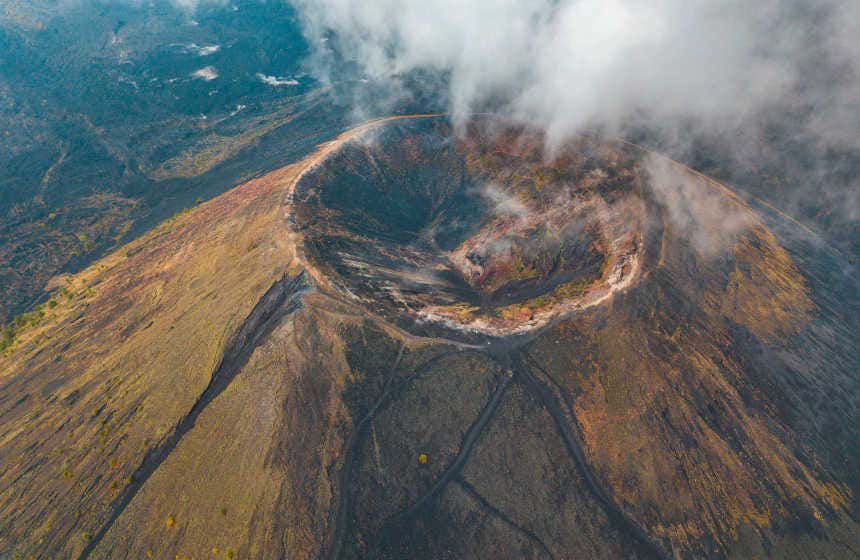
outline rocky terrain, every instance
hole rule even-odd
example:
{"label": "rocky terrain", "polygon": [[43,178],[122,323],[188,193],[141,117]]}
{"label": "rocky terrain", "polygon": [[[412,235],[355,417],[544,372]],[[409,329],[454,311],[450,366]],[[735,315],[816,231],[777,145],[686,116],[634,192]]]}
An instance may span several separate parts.
{"label": "rocky terrain", "polygon": [[584,137],[549,155],[539,134],[480,117],[459,137],[444,117],[426,115],[374,121],[337,137],[300,162],[267,173],[170,220],[78,273],[59,280],[39,315],[16,331],[0,364],[0,557],[99,558],[856,558],[860,549],[857,494],[860,488],[857,280],[827,246],[768,208],[750,206],[724,186],[660,156],[609,138]]}
{"label": "rocky terrain", "polygon": [[[562,310],[592,306],[633,281],[638,273],[645,213],[640,173],[632,159],[620,150],[585,139],[547,166],[538,137],[513,130],[490,131],[486,123],[478,122],[464,139],[453,141],[453,130],[434,121],[421,130],[385,128],[366,142],[348,146],[331,156],[329,164],[313,170],[297,184],[295,222],[312,259],[331,276],[336,276],[339,291],[374,301],[392,321],[400,317],[437,322],[497,336],[522,332],[544,325]],[[390,295],[381,302],[378,293]]]}
{"label": "rocky terrain", "polygon": [[301,72],[300,63],[306,51],[293,11],[282,3],[261,3],[256,0],[206,4],[191,14],[167,0],[144,2],[72,2],[49,0],[11,0],[0,3],[0,311],[0,323],[9,324],[14,316],[46,300],[45,285],[56,273],[76,271],[166,219],[255,176],[299,160],[346,123],[347,115],[325,91]]}

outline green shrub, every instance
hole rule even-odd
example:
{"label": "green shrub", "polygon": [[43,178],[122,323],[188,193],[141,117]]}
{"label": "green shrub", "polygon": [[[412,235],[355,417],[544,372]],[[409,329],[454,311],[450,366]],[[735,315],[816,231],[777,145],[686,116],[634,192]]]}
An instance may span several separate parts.
{"label": "green shrub", "polygon": [[2,331],[0,331],[0,352],[4,352],[14,344],[15,339],[20,332],[28,327],[37,325],[41,322],[45,315],[44,308],[50,305],[46,302],[30,312],[22,313],[14,317],[9,325],[2,327]]}
{"label": "green shrub", "polygon": [[0,353],[11,347],[14,341],[15,335],[15,331],[14,327],[10,326],[2,327],[2,331],[0,331]]}

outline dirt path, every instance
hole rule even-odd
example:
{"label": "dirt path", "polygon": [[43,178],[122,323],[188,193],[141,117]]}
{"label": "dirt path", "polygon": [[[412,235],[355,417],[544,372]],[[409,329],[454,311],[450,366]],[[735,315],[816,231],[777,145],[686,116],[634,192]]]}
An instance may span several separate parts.
{"label": "dirt path", "polygon": [[412,373],[404,379],[397,381],[395,375],[399,366],[405,345],[401,345],[397,358],[389,373],[389,378],[383,393],[356,426],[345,447],[344,465],[340,472],[339,479],[339,489],[340,493],[334,526],[331,535],[327,557],[332,560],[336,560],[340,557],[347,524],[347,518],[349,511],[349,493],[352,474],[356,455],[366,433],[367,428],[381,408],[409,384],[418,378],[439,362],[449,357],[471,351],[465,350],[445,351],[416,366]]}
{"label": "dirt path", "polygon": [[647,546],[656,557],[662,560],[667,560],[671,557],[661,544],[649,535],[632,514],[626,512],[613,500],[611,495],[603,488],[594,475],[578,438],[574,433],[556,394],[549,386],[538,378],[518,356],[514,361],[514,367],[517,375],[526,387],[538,400],[552,417],[556,425],[557,432],[561,436],[569,455],[595,497],[601,504],[611,520],[618,525],[625,528],[640,541]]}
{"label": "dirt path", "polygon": [[468,460],[475,445],[478,441],[484,429],[493,418],[502,398],[513,379],[513,372],[506,371],[492,396],[476,420],[468,430],[461,445],[460,450],[455,459],[428,491],[423,495],[411,506],[389,522],[391,527],[395,527],[410,519],[426,506],[430,504],[460,472]]}

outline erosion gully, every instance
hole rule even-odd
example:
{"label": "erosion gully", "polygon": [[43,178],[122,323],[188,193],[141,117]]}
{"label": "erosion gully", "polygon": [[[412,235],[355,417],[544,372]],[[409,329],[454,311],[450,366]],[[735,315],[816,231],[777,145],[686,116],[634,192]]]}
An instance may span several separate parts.
{"label": "erosion gully", "polygon": [[195,424],[197,419],[210,403],[227,388],[238,373],[246,364],[254,350],[273,330],[282,318],[301,308],[301,296],[310,285],[304,271],[292,278],[285,276],[273,284],[258,302],[228,343],[221,360],[205,389],[169,435],[147,453],[143,460],[131,476],[131,481],[111,505],[109,517],[89,541],[78,557],[78,560],[86,560],[97,548],[109,530],[155,471],[160,467]]}
{"label": "erosion gully", "polygon": [[[420,513],[437,507],[438,499],[450,483],[456,483],[489,513],[497,517],[537,545],[552,559],[549,549],[533,532],[516,524],[459,476],[476,444],[494,418],[504,395],[512,383],[517,382],[534,395],[551,416],[571,458],[594,495],[617,524],[627,529],[659,558],[670,558],[662,546],[648,535],[633,517],[616,504],[594,475],[587,462],[578,437],[573,431],[567,415],[572,415],[569,405],[562,409],[558,398],[564,392],[523,348],[534,336],[492,340],[483,348],[459,348],[442,352],[420,364],[406,377],[396,376],[404,350],[403,344],[389,374],[382,394],[356,426],[345,446],[343,467],[339,474],[339,492],[337,508],[324,556],[332,560],[340,560],[349,523],[350,503],[349,493],[357,455],[374,417],[410,384],[447,358],[464,353],[484,354],[503,368],[504,372],[493,393],[464,436],[459,453],[428,490],[411,505],[386,521],[378,537],[377,547],[389,536],[405,527]],[[286,276],[274,283],[255,306],[227,345],[221,360],[205,389],[169,435],[146,455],[131,477],[131,481],[111,505],[109,516],[78,556],[78,560],[87,560],[98,547],[107,533],[155,471],[162,465],[185,436],[195,425],[197,419],[207,406],[227,388],[258,346],[274,329],[281,320],[301,307],[302,297],[311,284],[303,271],[292,278]]]}
{"label": "erosion gully", "polygon": [[[647,548],[654,557],[667,560],[671,557],[660,543],[649,536],[632,515],[622,509],[601,485],[588,464],[579,438],[571,428],[572,408],[558,404],[565,394],[561,388],[524,349],[525,345],[536,337],[532,336],[489,341],[485,348],[443,352],[417,366],[410,375],[395,382],[403,347],[389,373],[389,378],[381,396],[357,425],[346,445],[344,464],[339,477],[339,500],[334,524],[324,557],[330,560],[340,560],[349,521],[350,504],[349,492],[357,454],[373,418],[391,400],[395,398],[404,388],[447,357],[470,352],[486,355],[503,368],[504,373],[495,390],[464,436],[459,453],[428,490],[411,505],[386,520],[378,535],[373,549],[377,552],[388,539],[404,531],[419,514],[436,507],[440,496],[451,482],[456,483],[488,512],[513,528],[539,547],[550,559],[554,557],[544,542],[530,530],[515,523],[460,476],[477,442],[495,416],[505,393],[512,383],[519,383],[536,398],[552,417],[569,456],[594,496],[604,508],[613,524],[624,529]],[[577,426],[576,418],[572,417],[572,423]]]}

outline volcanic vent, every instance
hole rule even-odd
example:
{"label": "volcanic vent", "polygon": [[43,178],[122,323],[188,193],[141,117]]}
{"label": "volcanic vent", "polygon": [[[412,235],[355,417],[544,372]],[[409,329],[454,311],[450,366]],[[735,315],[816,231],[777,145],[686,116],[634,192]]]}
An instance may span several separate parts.
{"label": "volcanic vent", "polygon": [[449,123],[441,118],[390,122],[346,143],[296,184],[294,218],[303,236],[306,256],[338,290],[364,302],[381,315],[402,323],[428,323],[496,336],[523,332],[545,324],[560,313],[597,305],[635,280],[640,270],[645,205],[641,197],[642,173],[634,157],[617,146],[584,137],[549,157],[541,135],[483,120],[472,123],[464,134],[455,135]]}

